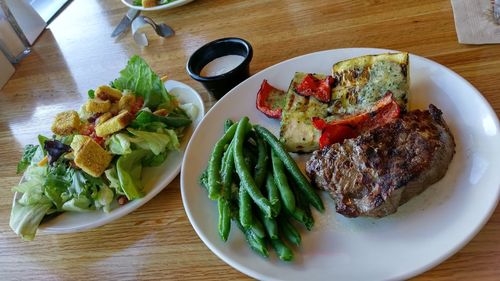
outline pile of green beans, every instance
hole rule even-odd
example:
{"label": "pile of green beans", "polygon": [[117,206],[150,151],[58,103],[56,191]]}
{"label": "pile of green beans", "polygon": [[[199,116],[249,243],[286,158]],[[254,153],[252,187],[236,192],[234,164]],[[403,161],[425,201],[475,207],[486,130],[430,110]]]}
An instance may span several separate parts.
{"label": "pile of green beans", "polygon": [[228,119],[224,124],[224,134],[215,145],[209,160],[207,168],[200,177],[200,184],[207,189],[209,199],[217,200],[219,217],[218,227],[219,235],[223,241],[227,241],[231,227],[231,219],[241,229],[251,249],[265,257],[269,256],[268,245],[272,247],[281,260],[288,261],[293,260],[293,251],[289,245],[300,246],[301,238],[297,225],[302,225],[308,230],[312,229],[314,221],[310,207],[312,206],[322,213],[325,209],[320,198],[281,143],[274,135],[262,126],[250,124],[248,117],[244,117],[237,124]]}

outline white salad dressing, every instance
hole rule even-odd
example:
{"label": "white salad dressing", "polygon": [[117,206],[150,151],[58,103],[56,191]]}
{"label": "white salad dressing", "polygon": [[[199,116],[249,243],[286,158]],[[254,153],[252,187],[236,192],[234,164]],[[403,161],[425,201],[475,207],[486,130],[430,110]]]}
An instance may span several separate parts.
{"label": "white salad dressing", "polygon": [[228,55],[220,57],[213,60],[203,67],[199,75],[206,77],[210,77],[220,75],[228,72],[235,68],[243,62],[245,58],[239,55]]}

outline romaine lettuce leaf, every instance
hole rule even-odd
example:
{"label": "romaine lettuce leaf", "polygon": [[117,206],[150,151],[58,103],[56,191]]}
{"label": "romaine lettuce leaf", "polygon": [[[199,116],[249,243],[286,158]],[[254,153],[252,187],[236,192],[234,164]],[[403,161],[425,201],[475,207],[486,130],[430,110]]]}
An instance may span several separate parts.
{"label": "romaine lettuce leaf", "polygon": [[65,193],[71,185],[71,175],[69,175],[67,168],[62,164],[57,164],[57,162],[55,166],[50,166],[43,186],[44,195],[54,202],[52,203],[56,206],[57,210],[62,210],[63,203],[69,199],[68,198]]}
{"label": "romaine lettuce leaf", "polygon": [[65,211],[86,212],[90,211],[95,210],[95,207],[93,203],[88,197],[84,196],[76,196],[67,201],[62,205],[62,209]]}
{"label": "romaine lettuce leaf", "polygon": [[142,167],[142,161],[145,156],[147,156],[148,152],[147,150],[138,149],[131,152],[131,153],[120,156],[117,161],[116,167],[117,173],[121,188],[129,200],[140,198],[144,196],[143,187],[141,179]]}
{"label": "romaine lettuce leaf", "polygon": [[25,240],[33,240],[35,236],[38,227],[41,221],[46,214],[51,208],[52,204],[50,200],[44,196],[41,196],[39,202],[28,205],[25,205],[18,202],[15,202],[12,208],[11,213],[9,225],[16,234],[20,236]]}
{"label": "romaine lettuce leaf", "polygon": [[34,155],[39,146],[37,145],[27,144],[29,145],[26,145],[23,152],[22,159],[18,162],[16,173],[19,174],[25,171],[28,166],[29,166]]}
{"label": "romaine lettuce leaf", "polygon": [[47,172],[46,167],[40,167],[36,165],[33,165],[28,167],[24,174],[23,182],[12,189],[14,191],[23,193],[20,199],[15,201],[11,211],[10,222],[10,226],[16,234],[27,240],[32,240],[41,221],[46,214],[53,206],[52,201],[43,194],[43,185]]}
{"label": "romaine lettuce leaf", "polygon": [[144,97],[144,105],[153,109],[157,109],[158,105],[163,104],[169,107],[176,105],[172,101],[176,99],[169,94],[165,88],[163,83],[160,78],[141,57],[135,55],[130,58],[126,67],[120,73],[120,77],[113,81],[112,86],[122,91],[125,90],[130,90],[136,95]]}
{"label": "romaine lettuce leaf", "polygon": [[143,149],[150,150],[156,155],[158,155],[166,150],[175,150],[179,148],[179,142],[177,136],[173,130],[164,129],[159,132],[151,132],[135,130],[130,128],[129,127],[128,131],[135,136],[137,137],[133,139],[135,144],[139,147]]}
{"label": "romaine lettuce leaf", "polygon": [[131,148],[130,137],[127,135],[123,133],[118,133],[112,135],[107,142],[108,148],[109,150],[112,154],[121,155],[130,153],[132,151]]}
{"label": "romaine lettuce leaf", "polygon": [[167,158],[168,152],[166,149],[165,151],[157,155],[151,152],[143,159],[142,164],[147,167],[155,167],[161,165],[165,160]]}
{"label": "romaine lettuce leaf", "polygon": [[113,201],[115,195],[112,189],[108,187],[104,184],[99,190],[95,199],[94,203],[96,208],[101,209],[101,207],[105,213],[109,212],[111,208],[111,204]]}
{"label": "romaine lettuce leaf", "polygon": [[172,113],[165,117],[163,116],[156,115],[150,112],[146,111],[140,111],[137,115],[135,120],[132,122],[131,127],[136,128],[141,128],[151,123],[156,122],[160,122],[166,125],[167,128],[179,128],[184,127],[188,125],[192,122],[190,118],[181,114]]}
{"label": "romaine lettuce leaf", "polygon": [[116,191],[114,192],[121,195],[125,195],[125,194],[121,188],[119,178],[118,180],[118,175],[116,170],[116,166],[112,166],[112,167],[105,171],[105,175],[109,182],[109,187],[113,188]]}

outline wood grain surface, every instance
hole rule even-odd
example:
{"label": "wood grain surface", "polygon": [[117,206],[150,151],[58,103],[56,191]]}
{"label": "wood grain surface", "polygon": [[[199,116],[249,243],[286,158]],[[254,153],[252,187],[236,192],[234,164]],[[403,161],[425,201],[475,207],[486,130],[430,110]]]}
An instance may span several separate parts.
{"label": "wood grain surface", "polygon": [[[8,225],[12,196],[11,188],[21,179],[14,171],[24,145],[35,142],[37,134],[50,134],[50,125],[56,112],[79,106],[86,98],[86,91],[113,80],[131,55],[138,54],[144,57],[157,72],[188,84],[198,90],[208,108],[215,102],[197,82],[190,79],[185,70],[186,59],[201,45],[217,38],[232,36],[245,38],[252,43],[254,50],[251,72],[255,73],[274,64],[293,57],[321,50],[351,47],[372,47],[402,50],[429,58],[450,68],[472,83],[482,93],[498,114],[500,110],[500,45],[487,45],[475,46],[458,44],[450,0],[393,1],[379,0],[334,0],[328,1],[268,0],[248,1],[198,0],[175,9],[146,13],[155,20],[169,24],[177,32],[173,38],[150,38],[150,46],[142,48],[135,45],[129,33],[117,41],[109,36],[128,9],[118,0],[76,0],[47,28],[34,45],[32,53],[16,66],[16,73],[0,92],[0,157],[3,162],[0,172],[1,187],[0,198],[0,280],[245,280],[249,278],[218,259],[200,240],[189,223],[181,201],[179,177],[151,201],[127,216],[99,228],[81,233],[56,235],[39,234],[33,242],[24,242],[13,233]],[[419,276],[414,280],[498,280],[500,276],[500,210],[497,209],[489,221],[474,239],[461,250],[438,266]]]}

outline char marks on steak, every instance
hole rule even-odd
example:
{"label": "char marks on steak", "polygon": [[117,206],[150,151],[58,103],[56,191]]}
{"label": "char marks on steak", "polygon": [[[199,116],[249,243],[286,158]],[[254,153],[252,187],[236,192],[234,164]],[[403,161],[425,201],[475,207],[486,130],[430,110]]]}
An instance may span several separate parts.
{"label": "char marks on steak", "polygon": [[419,110],[411,111],[392,122],[365,133],[353,139],[349,139],[314,152],[311,158],[306,165],[306,170],[309,176],[316,186],[330,193],[336,204],[337,212],[348,217],[366,216],[381,217],[394,213],[398,207],[417,195],[444,176],[455,151],[455,143],[453,137],[438,108],[431,104],[428,110],[423,111]]}

